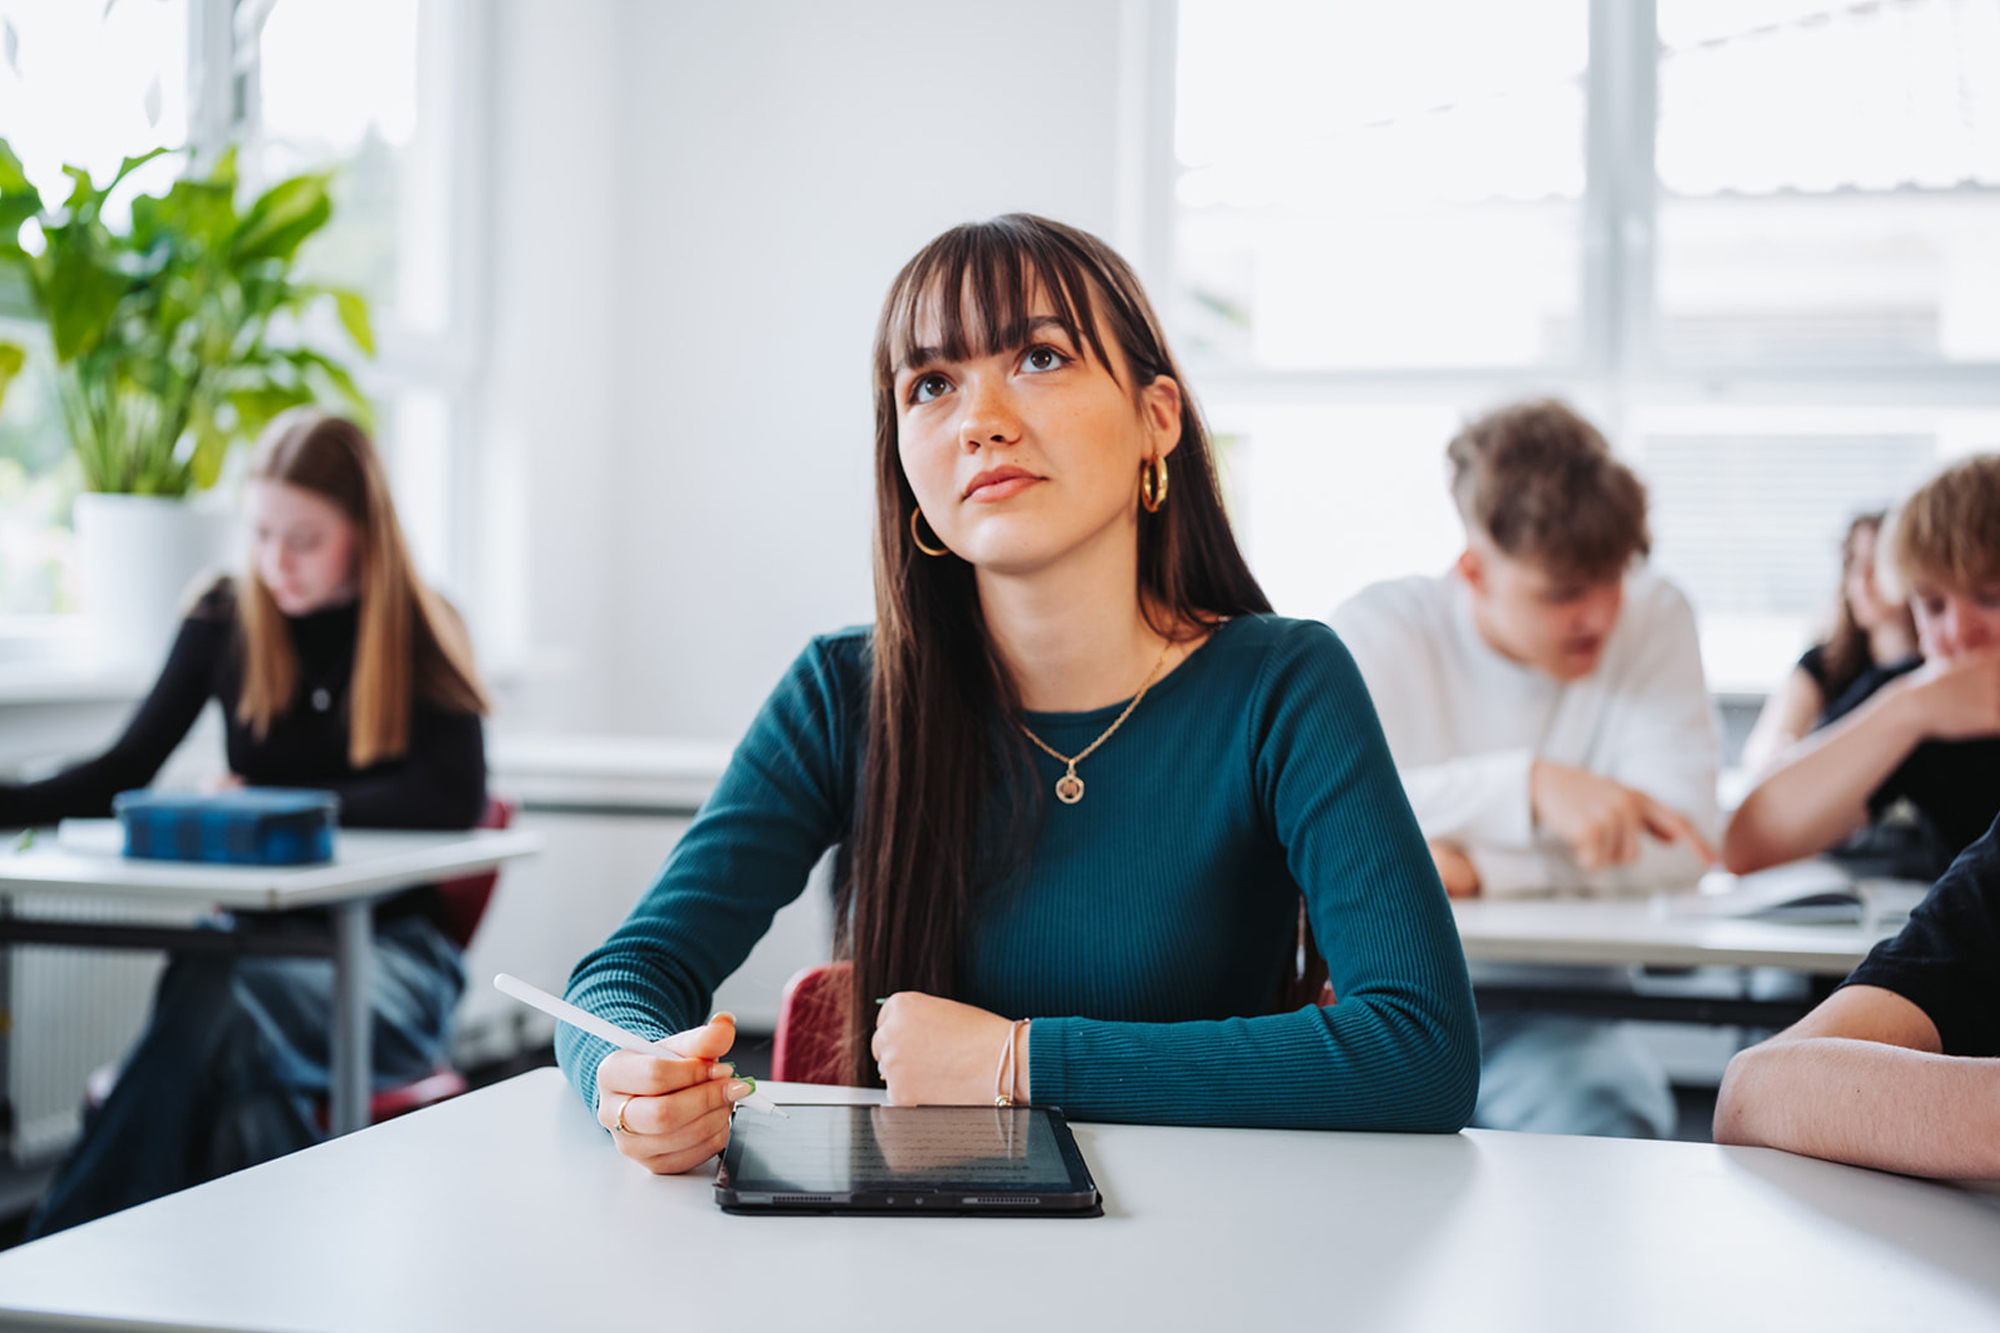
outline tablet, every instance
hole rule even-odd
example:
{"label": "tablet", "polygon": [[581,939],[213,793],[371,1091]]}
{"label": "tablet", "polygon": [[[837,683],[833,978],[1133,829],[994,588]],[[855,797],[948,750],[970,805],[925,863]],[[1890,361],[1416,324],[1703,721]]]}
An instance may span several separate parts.
{"label": "tablet", "polygon": [[978,1214],[1102,1215],[1098,1192],[1061,1111],[1048,1107],[916,1107],[786,1104],[787,1119],[737,1114],[715,1185],[717,1203],[729,1212],[838,1212]]}

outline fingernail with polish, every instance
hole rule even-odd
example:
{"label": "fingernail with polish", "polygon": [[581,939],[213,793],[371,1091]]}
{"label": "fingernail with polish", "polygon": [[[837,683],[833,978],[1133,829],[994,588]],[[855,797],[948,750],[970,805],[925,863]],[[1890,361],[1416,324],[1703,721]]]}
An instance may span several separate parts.
{"label": "fingernail with polish", "polygon": [[753,1094],[757,1088],[754,1078],[737,1079],[730,1083],[724,1092],[730,1101],[739,1101]]}
{"label": "fingernail with polish", "polygon": [[734,1065],[727,1062],[716,1062],[711,1068],[708,1075],[711,1079],[735,1076],[736,1071]]}
{"label": "fingernail with polish", "polygon": [[887,997],[877,997],[874,1002],[879,1006],[887,1003]]}

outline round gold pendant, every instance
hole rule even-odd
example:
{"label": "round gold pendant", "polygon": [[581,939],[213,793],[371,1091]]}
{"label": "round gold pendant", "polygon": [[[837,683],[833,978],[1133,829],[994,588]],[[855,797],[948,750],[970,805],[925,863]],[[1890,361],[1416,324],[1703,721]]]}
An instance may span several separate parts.
{"label": "round gold pendant", "polygon": [[1082,799],[1084,792],[1084,785],[1081,779],[1073,773],[1066,773],[1055,782],[1055,792],[1059,799],[1066,804],[1076,804]]}

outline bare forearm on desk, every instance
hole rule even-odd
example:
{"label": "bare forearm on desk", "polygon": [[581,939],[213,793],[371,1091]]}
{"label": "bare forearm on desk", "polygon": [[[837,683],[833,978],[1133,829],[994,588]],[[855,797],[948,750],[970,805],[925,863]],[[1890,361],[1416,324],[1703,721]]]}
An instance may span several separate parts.
{"label": "bare forearm on desk", "polygon": [[1915,1175],[1956,1178],[2000,1178],[2000,1060],[1958,1058],[1852,1038],[1820,1037],[1774,1043],[1744,1052],[1733,1061],[1725,1078],[1714,1128],[1716,1142],[1769,1147]]}
{"label": "bare forearm on desk", "polygon": [[1821,852],[1839,841],[1866,821],[1868,800],[1923,738],[1921,722],[1906,695],[1888,690],[1843,721],[1800,744],[1792,758],[1752,790],[1732,818],[1724,835],[1723,858],[1729,870],[1744,873]]}
{"label": "bare forearm on desk", "polygon": [[1910,1174],[1966,1178],[2000,1178],[2000,1060],[1945,1055],[1938,1028],[1923,1008],[1894,990],[1869,984],[1844,986],[1788,1031],[1733,1058],[1722,1082],[1714,1128],[1716,1142],[1771,1147]]}

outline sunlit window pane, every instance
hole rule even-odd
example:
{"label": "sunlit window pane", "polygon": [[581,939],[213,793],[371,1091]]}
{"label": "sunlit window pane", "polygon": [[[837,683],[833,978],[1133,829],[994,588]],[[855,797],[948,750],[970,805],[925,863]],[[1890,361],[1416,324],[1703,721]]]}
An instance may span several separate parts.
{"label": "sunlit window pane", "polygon": [[311,271],[326,281],[358,287],[371,298],[378,322],[417,333],[443,333],[449,318],[448,87],[429,75],[449,50],[449,0],[277,0],[259,35],[259,161],[265,177],[338,166],[335,218],[304,258]]}
{"label": "sunlit window pane", "polygon": [[1918,0],[1862,5],[1827,0],[1659,0],[1661,63],[1657,158],[1660,186],[1657,304],[1661,345],[1668,358],[1706,362],[1780,359],[1888,364],[2000,360],[2000,0]]}
{"label": "sunlit window pane", "polygon": [[1179,37],[1176,325],[1189,348],[1248,366],[1279,368],[1543,364],[1573,359],[1577,348],[1580,201],[1584,185],[1584,72],[1589,45],[1584,0],[1541,0],[1498,6],[1475,0],[1419,0],[1397,5],[1280,0],[1182,0]]}

